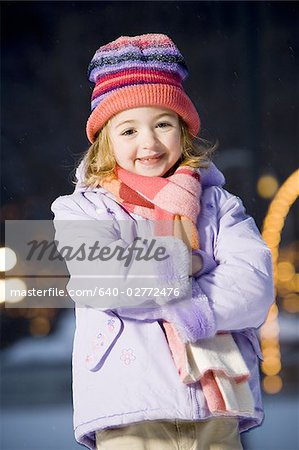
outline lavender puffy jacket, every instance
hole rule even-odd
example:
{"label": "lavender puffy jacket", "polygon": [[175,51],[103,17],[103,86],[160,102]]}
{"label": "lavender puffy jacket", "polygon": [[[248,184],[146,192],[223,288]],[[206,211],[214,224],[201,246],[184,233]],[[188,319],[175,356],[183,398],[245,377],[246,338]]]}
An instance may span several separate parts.
{"label": "lavender puffy jacket", "polygon": [[[134,302],[136,306],[143,300],[139,297],[130,299],[117,297],[82,298],[73,294],[72,298],[76,303],[76,325],[73,354],[73,382],[74,428],[77,441],[95,450],[95,430],[147,420],[172,419],[197,421],[209,418],[210,414],[199,384],[184,386],[177,373],[162,329],[158,321],[146,321],[123,318],[118,307]],[[260,424],[263,418],[258,365],[261,354],[255,330],[262,324],[274,299],[271,256],[269,250],[263,241],[252,218],[246,215],[241,200],[223,189],[224,177],[212,163],[208,169],[200,169],[203,190],[200,215],[198,221],[203,268],[194,281],[205,308],[210,308],[216,323],[217,330],[231,330],[251,373],[250,385],[255,401],[255,414],[253,418],[240,417],[240,430],[244,431]],[[97,238],[102,245],[128,244],[145,229],[147,220],[126,212],[114,199],[113,195],[102,189],[87,189],[79,183],[74,194],[60,197],[51,206],[55,216],[56,238],[61,246],[82,242],[95,241],[86,224],[102,220],[101,236]],[[177,256],[158,266],[162,281],[181,288],[182,296],[187,287],[189,258],[185,245],[176,239],[169,237],[162,242],[169,252]],[[78,274],[82,267],[78,268],[74,263],[67,263],[71,276],[68,288],[71,293],[78,285]],[[124,271],[123,262],[115,269]],[[100,283],[91,279],[89,283]]]}

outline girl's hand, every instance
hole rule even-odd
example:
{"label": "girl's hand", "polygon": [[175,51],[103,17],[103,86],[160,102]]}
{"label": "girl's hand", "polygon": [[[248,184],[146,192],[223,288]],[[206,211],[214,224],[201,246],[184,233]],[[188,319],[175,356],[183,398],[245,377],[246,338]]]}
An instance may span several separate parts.
{"label": "girl's hand", "polygon": [[194,275],[201,270],[203,265],[203,261],[201,256],[197,254],[192,254],[192,264],[191,273],[192,277]]}

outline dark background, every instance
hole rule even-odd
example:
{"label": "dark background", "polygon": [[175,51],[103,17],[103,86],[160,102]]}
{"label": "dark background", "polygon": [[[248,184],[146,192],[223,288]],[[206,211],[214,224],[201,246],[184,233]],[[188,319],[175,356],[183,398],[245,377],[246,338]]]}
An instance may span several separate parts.
{"label": "dark background", "polygon": [[[93,86],[87,81],[87,67],[97,48],[122,35],[134,35],[148,33],[166,33],[172,38],[186,59],[190,74],[185,87],[198,110],[202,121],[202,136],[221,143],[214,159],[227,178],[226,188],[242,198],[249,213],[253,215],[260,229],[271,200],[259,197],[256,188],[257,182],[262,175],[271,174],[280,185],[298,168],[298,92],[298,77],[299,7],[297,2],[279,1],[207,1],[140,1],[136,2],[98,1],[91,2],[71,1],[1,1],[1,31],[2,35],[1,72],[2,135],[1,140],[2,175],[1,228],[3,232],[5,219],[52,219],[50,205],[57,196],[73,192],[72,180],[74,169],[88,145],[85,130],[86,121],[90,112],[90,98]],[[65,312],[60,310],[25,310],[21,308],[7,309],[0,303],[1,347],[7,351],[27,337],[32,344],[55,335]],[[297,272],[299,263],[298,248],[299,221],[298,200],[288,213],[281,241],[281,251],[292,244],[297,250]],[[284,389],[293,396],[298,375],[288,358],[298,347],[285,343]],[[32,332],[32,321],[41,318],[48,321],[48,332]],[[286,320],[286,328],[290,328],[299,314],[287,314],[280,306],[281,314]],[[66,387],[69,381],[65,377],[60,399],[70,402],[70,392]],[[18,403],[20,397],[8,397],[6,405]],[[37,389],[36,402],[47,401]],[[262,448],[280,449],[270,442]],[[4,388],[15,392],[15,386],[8,383]],[[281,405],[281,415],[287,411]],[[296,450],[287,446],[282,450]],[[32,376],[29,364],[28,377]]]}
{"label": "dark background", "polygon": [[4,187],[3,212],[6,217],[31,218],[51,218],[50,205],[54,198],[63,193],[71,192],[70,173],[79,157],[87,148],[88,142],[85,136],[85,124],[90,111],[90,98],[92,87],[86,76],[87,66],[98,47],[122,35],[133,35],[151,32],[164,32],[173,39],[185,57],[190,71],[186,89],[197,107],[202,120],[203,136],[220,140],[219,157],[231,150],[242,149],[246,163],[235,171],[234,158],[226,165],[227,188],[242,197],[250,213],[254,215],[260,226],[268,204],[258,198],[255,187],[258,177],[266,172],[273,173],[281,183],[291,174],[298,164],[298,2],[174,2],[170,1],[138,2],[40,2],[2,2],[2,143],[4,166],[2,182]]}

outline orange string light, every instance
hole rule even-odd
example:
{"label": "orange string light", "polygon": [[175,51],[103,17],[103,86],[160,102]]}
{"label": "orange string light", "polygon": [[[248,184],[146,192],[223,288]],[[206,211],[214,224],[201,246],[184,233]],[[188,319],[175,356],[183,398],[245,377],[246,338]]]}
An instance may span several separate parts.
{"label": "orange string light", "polygon": [[[262,235],[271,251],[272,255],[274,279],[276,293],[278,283],[290,283],[293,279],[296,286],[297,276],[294,271],[294,268],[290,262],[284,262],[278,263],[279,249],[279,245],[281,238],[281,233],[289,210],[299,195],[299,170],[296,170],[283,184],[278,191],[271,203],[266,217],[264,221]],[[278,308],[276,302],[270,308],[267,319],[261,328],[260,335],[261,343],[264,359],[261,368],[264,374],[263,385],[264,390],[269,394],[274,394],[279,392],[282,388],[283,383],[280,375],[281,367],[281,359],[279,337]]]}

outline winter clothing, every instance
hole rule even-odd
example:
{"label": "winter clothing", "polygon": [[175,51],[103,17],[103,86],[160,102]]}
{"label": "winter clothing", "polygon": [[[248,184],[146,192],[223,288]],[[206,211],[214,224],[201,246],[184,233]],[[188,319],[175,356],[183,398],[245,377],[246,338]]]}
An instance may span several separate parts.
{"label": "winter clothing", "polygon": [[[146,218],[154,220],[155,235],[175,236],[182,238],[186,245],[194,249],[198,249],[199,245],[196,223],[200,208],[200,198],[201,188],[197,169],[186,166],[178,167],[173,175],[166,178],[160,177],[150,177],[132,173],[118,166],[116,168],[116,176],[112,178],[106,179],[100,183],[107,191],[113,193],[119,202],[129,211]],[[187,221],[186,228],[183,227]]]}
{"label": "winter clothing", "polygon": [[108,44],[100,47],[95,54],[88,68],[89,80],[95,84],[92,96],[91,108],[92,112],[88,120],[86,129],[88,138],[91,143],[95,141],[96,134],[112,116],[127,109],[150,105],[169,109],[177,113],[186,123],[191,134],[195,136],[199,132],[200,120],[197,111],[182,87],[182,83],[187,76],[188,72],[183,56],[169,37],[162,34],[146,34],[133,37],[123,36]]}
{"label": "winter clothing", "polygon": [[[154,298],[151,304],[152,319],[142,320],[142,315],[149,313],[149,308],[137,308],[144,302],[141,297],[132,297],[128,300],[125,295],[83,298],[72,291],[72,298],[77,302],[76,313],[76,327],[73,356],[73,379],[74,423],[76,440],[95,450],[95,431],[145,421],[158,420],[201,421],[212,417],[199,383],[188,386],[182,383],[178,375],[162,328],[154,316]],[[224,178],[212,163],[209,169],[199,169],[202,188],[201,210],[197,222],[201,248],[199,252],[203,259],[203,268],[192,281],[192,303],[202,321],[202,330],[212,323],[210,330],[212,335],[220,331],[231,331],[251,375],[249,383],[254,400],[254,414],[252,418],[239,417],[240,432],[246,430],[261,423],[263,416],[259,383],[259,373],[257,357],[262,358],[254,328],[260,327],[274,298],[271,274],[272,266],[270,252],[261,238],[252,218],[248,217],[240,200],[223,189]],[[55,215],[56,238],[61,246],[84,242],[93,243],[96,234],[90,234],[88,225],[101,223],[101,235],[97,237],[100,243],[112,247],[118,242],[127,245],[147,230],[147,236],[154,236],[150,221],[127,211],[118,203],[113,195],[102,188],[87,188],[82,185],[79,174],[78,188],[72,195],[60,197],[53,203],[52,209]],[[182,305],[188,292],[189,253],[183,243],[172,237],[157,237],[172,257],[152,267],[160,277],[151,279],[157,288],[165,286],[180,286],[180,294],[177,299],[177,306]],[[68,285],[69,292],[81,285],[80,278],[75,276],[79,268],[71,260],[68,265],[72,277]],[[176,304],[167,304],[167,299],[157,309],[176,311]],[[89,278],[88,285],[92,286],[105,284],[106,280]],[[99,261],[92,274],[103,273],[103,262]],[[115,269],[126,274],[123,263]],[[132,285],[128,277],[123,286]],[[135,268],[133,260],[130,270]],[[137,307],[129,310],[128,305]],[[196,323],[189,328],[196,329]],[[189,332],[190,340],[195,339]]]}
{"label": "winter clothing", "polygon": [[[227,333],[221,333],[211,339],[201,340],[208,337],[207,332],[211,327],[199,327],[203,320],[199,312],[202,308],[187,308],[183,301],[180,305],[176,304],[164,309],[173,311],[179,320],[175,320],[174,314],[167,314],[169,320],[165,320],[165,315],[161,314],[160,319],[164,319],[162,323],[172,355],[182,381],[188,384],[200,381],[207,403],[211,412],[238,415],[242,414],[249,416],[253,414],[253,401],[247,380],[250,374],[236,345],[231,335]],[[196,227],[197,218],[199,213],[200,195],[201,189],[198,170],[187,166],[183,166],[176,169],[174,174],[167,178],[159,177],[147,177],[132,173],[122,168],[117,166],[114,176],[101,181],[100,185],[115,195],[116,199],[129,211],[134,212],[146,218],[154,219],[154,235],[170,235],[182,240],[194,250],[198,249],[199,245],[198,233]],[[194,343],[184,343],[189,337],[186,332],[191,328],[189,324],[194,324],[192,339],[196,336],[199,341]],[[147,319],[152,319],[152,311],[150,311]],[[196,295],[192,292],[191,300],[195,299]],[[189,229],[184,226],[187,222]],[[179,323],[178,328],[175,322]]]}

